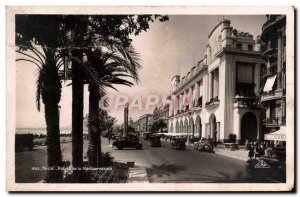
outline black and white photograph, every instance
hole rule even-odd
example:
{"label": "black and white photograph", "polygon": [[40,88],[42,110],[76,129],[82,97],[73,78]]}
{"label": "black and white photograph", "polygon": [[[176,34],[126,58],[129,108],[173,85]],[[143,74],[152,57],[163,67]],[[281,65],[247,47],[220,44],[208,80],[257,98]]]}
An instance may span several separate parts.
{"label": "black and white photograph", "polygon": [[203,191],[289,191],[293,189],[295,180],[294,81],[294,7],[286,7],[195,7],[7,7],[6,20],[7,44],[7,93],[7,191]]}

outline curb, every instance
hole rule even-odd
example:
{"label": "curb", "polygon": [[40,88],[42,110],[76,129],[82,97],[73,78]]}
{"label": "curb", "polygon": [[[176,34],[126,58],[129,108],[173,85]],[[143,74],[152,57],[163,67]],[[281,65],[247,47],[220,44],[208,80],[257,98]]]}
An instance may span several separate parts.
{"label": "curb", "polygon": [[149,183],[149,179],[147,173],[146,168],[140,167],[136,167],[132,168],[129,168],[129,173],[127,182],[130,183]]}

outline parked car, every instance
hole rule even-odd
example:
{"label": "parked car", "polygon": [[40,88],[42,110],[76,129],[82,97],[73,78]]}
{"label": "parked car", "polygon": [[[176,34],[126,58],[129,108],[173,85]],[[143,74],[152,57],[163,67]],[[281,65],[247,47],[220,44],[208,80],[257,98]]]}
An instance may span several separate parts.
{"label": "parked car", "polygon": [[137,136],[132,136],[133,135],[129,136],[123,137],[118,137],[113,143],[112,145],[118,149],[120,150],[124,148],[131,148],[142,149],[142,144],[139,140]]}
{"label": "parked car", "polygon": [[114,134],[113,132],[112,136],[112,140],[116,140],[118,138],[122,136],[119,134]]}
{"label": "parked car", "polygon": [[21,151],[24,149],[33,150],[34,145],[33,138],[34,140],[34,135],[32,134],[15,134],[15,150],[16,152]]}
{"label": "parked car", "polygon": [[160,136],[158,135],[151,135],[149,139],[150,141],[150,146],[153,147],[161,147],[161,145]]}
{"label": "parked car", "polygon": [[203,138],[197,142],[194,142],[194,150],[202,151],[206,151],[209,152],[213,151],[213,149],[212,144],[210,140],[205,138]]}
{"label": "parked car", "polygon": [[176,137],[178,138],[173,138],[171,144],[172,149],[179,150],[185,150],[186,148],[186,144],[185,146],[186,139],[182,137]]}

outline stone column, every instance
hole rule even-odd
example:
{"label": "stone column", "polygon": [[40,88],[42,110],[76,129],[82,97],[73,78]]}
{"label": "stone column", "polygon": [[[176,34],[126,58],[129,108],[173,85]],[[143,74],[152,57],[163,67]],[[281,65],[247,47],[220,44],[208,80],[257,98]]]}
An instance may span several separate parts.
{"label": "stone column", "polygon": [[193,103],[194,99],[193,88],[192,86],[190,87],[189,88],[188,99],[189,105],[189,109],[192,109],[194,106],[194,101]]}
{"label": "stone column", "polygon": [[204,132],[204,137],[207,138],[209,134],[208,134],[210,131],[210,124],[208,123],[206,123],[206,128]]}
{"label": "stone column", "polygon": [[208,101],[212,98],[213,92],[213,88],[212,83],[213,85],[212,80],[212,73],[209,73],[209,78],[208,82],[209,80],[208,91]]}
{"label": "stone column", "polygon": [[213,82],[214,80],[214,92],[213,97],[219,96],[218,95],[219,91],[218,93],[218,89],[219,83],[218,85],[219,79],[218,71],[217,69],[214,73]]}
{"label": "stone column", "polygon": [[211,139],[212,137],[213,139],[215,130],[216,125],[212,123],[210,123],[210,134],[209,134]]}
{"label": "stone column", "polygon": [[254,73],[255,71],[254,78],[255,81],[253,82],[256,84],[255,88],[255,92],[258,97],[260,93],[259,94],[260,86],[260,82],[261,78],[260,80],[261,65],[262,64],[258,63],[256,65],[255,63]]}
{"label": "stone column", "polygon": [[194,102],[195,100],[194,105],[197,106],[198,105],[199,93],[200,84],[197,82],[195,84],[195,89]]}
{"label": "stone column", "polygon": [[172,99],[173,105],[173,114],[176,115],[177,114],[178,104],[178,100],[176,94],[173,98],[172,96],[173,101]]}

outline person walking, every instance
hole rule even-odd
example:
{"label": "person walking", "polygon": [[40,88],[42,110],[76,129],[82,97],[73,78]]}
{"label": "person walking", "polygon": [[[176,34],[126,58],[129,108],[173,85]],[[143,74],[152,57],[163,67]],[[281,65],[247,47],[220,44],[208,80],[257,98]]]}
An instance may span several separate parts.
{"label": "person walking", "polygon": [[265,147],[264,143],[260,145],[260,153],[259,154],[260,158],[264,156],[265,154]]}
{"label": "person walking", "polygon": [[111,134],[109,134],[108,139],[109,144],[110,144],[111,138],[112,137]]}
{"label": "person walking", "polygon": [[262,155],[262,150],[261,146],[263,146],[259,143],[258,142],[255,146],[255,160],[257,157],[259,160]]}
{"label": "person walking", "polygon": [[252,159],[254,155],[254,146],[251,141],[249,145],[249,151],[248,156],[252,161]]}

